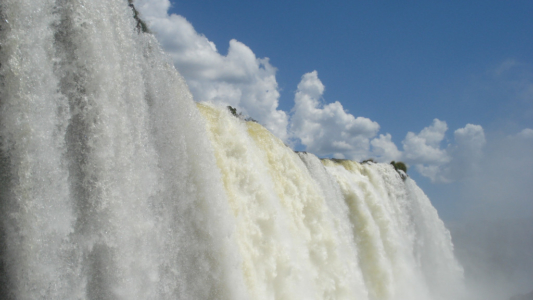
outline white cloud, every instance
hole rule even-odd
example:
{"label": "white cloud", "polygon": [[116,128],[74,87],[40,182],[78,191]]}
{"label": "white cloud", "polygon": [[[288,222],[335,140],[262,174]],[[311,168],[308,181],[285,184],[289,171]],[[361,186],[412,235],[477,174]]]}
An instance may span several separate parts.
{"label": "white cloud", "polygon": [[448,128],[446,122],[434,119],[433,124],[425,128],[418,134],[409,131],[403,142],[404,158],[407,162],[411,162],[419,164],[423,164],[440,165],[449,162],[450,158],[445,149],[440,149],[440,144],[444,138],[446,132]]}
{"label": "white cloud", "polygon": [[367,157],[370,146],[370,139],[376,135],[379,129],[378,123],[374,122],[367,118],[361,117],[355,117],[351,114],[347,113],[340,102],[336,102],[327,104],[322,104],[320,99],[324,91],[324,86],[318,77],[317,72],[313,71],[302,76],[302,80],[299,84],[295,97],[295,105],[292,111],[293,115],[291,119],[290,129],[293,136],[299,138],[302,144],[306,146],[306,150],[319,155],[334,155],[337,157],[345,157],[358,160]]}
{"label": "white cloud", "polygon": [[463,165],[471,163],[480,159],[483,154],[482,150],[485,145],[486,141],[484,132],[483,128],[479,125],[467,124],[464,128],[458,129],[454,133],[454,137],[457,145],[453,148],[452,152],[455,154],[454,157],[455,160],[462,159],[461,164]]}
{"label": "white cloud", "polygon": [[446,122],[435,119],[432,125],[423,129],[419,134],[409,132],[402,143],[404,151],[401,156],[408,164],[413,165],[420,174],[429,178],[434,182],[450,182],[465,178],[473,175],[478,167],[483,154],[483,148],[486,142],[483,128],[479,125],[468,124],[463,128],[457,129],[454,133],[455,144],[442,145],[446,132],[448,128]]}
{"label": "white cloud", "polygon": [[398,150],[396,144],[392,140],[391,135],[387,133],[386,135],[380,134],[378,138],[374,138],[371,142],[372,148],[372,152],[370,156],[372,156],[380,162],[399,161],[402,159],[402,152]]}
{"label": "white cloud", "polygon": [[454,132],[454,136],[456,144],[449,147],[448,152],[453,159],[452,160],[445,170],[445,176],[451,180],[457,180],[470,177],[475,175],[479,169],[481,160],[484,154],[483,151],[486,141],[483,128],[478,125],[468,124],[463,128],[458,129]]}
{"label": "white cloud", "polygon": [[[401,160],[414,167],[418,172],[434,181],[451,181],[466,175],[468,170],[473,169],[481,154],[485,140],[482,127],[469,124],[464,128],[456,130],[454,134],[456,143],[442,146],[447,128],[446,122],[435,119],[432,124],[418,133],[409,132],[402,143],[403,151],[399,150],[388,133],[376,136],[380,127],[378,123],[363,117],[356,117],[345,110],[340,102],[323,103],[322,98],[325,88],[315,71],[303,75],[295,96],[295,103],[289,125],[289,114],[278,109],[279,93],[276,78],[276,70],[269,62],[268,58],[257,58],[251,49],[237,40],[230,40],[227,56],[221,55],[218,51],[216,45],[203,35],[196,32],[191,23],[181,16],[167,13],[171,5],[168,0],[136,0],[135,5],[170,57],[178,70],[185,78],[196,101],[209,101],[235,107],[241,112],[257,120],[285,142],[300,142],[309,151],[320,156],[329,156],[359,160],[372,157],[382,162]],[[498,70],[498,75],[504,74],[516,66],[516,61],[509,61]],[[531,137],[533,130],[525,131],[520,135]]]}
{"label": "white cloud", "polygon": [[269,62],[268,58],[258,59],[251,49],[244,44],[236,40],[230,40],[228,53],[225,57],[218,52],[215,44],[207,39],[204,35],[197,33],[193,27],[184,17],[175,14],[167,15],[171,3],[167,0],[137,0],[135,4],[150,28],[156,35],[162,46],[171,58],[179,72],[184,76],[196,101],[210,101],[235,107],[241,112],[257,120],[285,142],[288,138],[287,132],[288,118],[287,113],[278,109],[279,93],[275,75],[276,70]]}
{"label": "white cloud", "polygon": [[166,0],[135,0],[134,3],[138,11],[141,11],[143,19],[150,18],[164,18],[167,16],[167,12],[171,5],[170,1]]}
{"label": "white cloud", "polygon": [[480,150],[480,149],[485,143],[485,137],[483,129],[480,125],[467,124],[464,128],[458,129],[454,132],[455,139],[459,145],[466,147],[470,149],[475,152]]}
{"label": "white cloud", "polygon": [[[300,141],[310,151],[319,155],[330,155],[355,159],[369,158],[370,141],[377,133],[380,127],[377,123],[362,117],[356,117],[346,112],[340,102],[323,105],[319,102],[325,88],[314,72],[305,74],[298,87],[290,126],[292,137],[287,134],[288,114],[278,109],[279,93],[275,75],[277,70],[269,63],[268,58],[258,59],[251,49],[239,41],[230,40],[228,53],[225,57],[219,53],[215,44],[202,34],[197,33],[192,25],[184,17],[173,14],[168,16],[169,0],[136,0],[135,5],[170,57],[178,70],[185,78],[196,101],[209,101],[234,106],[241,112],[257,120],[287,143],[291,137]],[[392,143],[389,136],[388,143],[386,137],[375,139],[373,145],[381,158],[398,157],[398,151]]]}
{"label": "white cloud", "polygon": [[520,138],[527,139],[533,139],[533,129],[527,128],[526,128],[516,135]]}

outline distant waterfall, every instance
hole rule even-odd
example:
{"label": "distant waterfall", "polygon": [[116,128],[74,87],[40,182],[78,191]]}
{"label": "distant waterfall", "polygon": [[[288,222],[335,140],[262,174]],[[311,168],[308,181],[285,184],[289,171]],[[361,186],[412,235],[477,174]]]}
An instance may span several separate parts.
{"label": "distant waterfall", "polygon": [[456,300],[462,295],[462,270],[454,258],[450,235],[425,195],[410,178],[404,181],[390,165],[323,161],[310,154],[295,153],[259,124],[244,121],[211,104],[195,104],[186,85],[152,35],[138,32],[131,8],[126,0],[0,0],[0,293],[4,299],[228,299],[277,299]]}

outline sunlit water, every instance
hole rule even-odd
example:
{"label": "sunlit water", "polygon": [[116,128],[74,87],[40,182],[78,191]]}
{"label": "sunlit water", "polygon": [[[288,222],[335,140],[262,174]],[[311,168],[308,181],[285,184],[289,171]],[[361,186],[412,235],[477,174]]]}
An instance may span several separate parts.
{"label": "sunlit water", "polygon": [[311,154],[294,152],[259,124],[233,117],[228,110],[209,104],[195,104],[184,81],[160,49],[153,35],[139,33],[126,0],[0,0],[0,218],[0,294],[6,299],[274,299],[453,300],[462,297],[462,269],[455,259],[450,236],[428,199],[410,178],[405,180],[388,164],[323,161]]}

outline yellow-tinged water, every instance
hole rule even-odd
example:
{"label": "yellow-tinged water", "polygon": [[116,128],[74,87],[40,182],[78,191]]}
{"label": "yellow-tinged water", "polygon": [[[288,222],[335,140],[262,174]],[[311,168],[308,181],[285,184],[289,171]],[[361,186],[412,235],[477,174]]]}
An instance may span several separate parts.
{"label": "yellow-tinged water", "polygon": [[0,55],[0,273],[1,299],[232,300],[460,300],[462,270],[454,258],[450,236],[428,199],[410,178],[404,181],[389,164],[322,161],[312,154],[296,153],[259,124],[236,119],[227,109],[194,102],[184,80],[161,51],[153,35],[138,32],[128,1],[1,0]]}
{"label": "yellow-tinged water", "polygon": [[[374,300],[401,299],[446,299],[447,295],[437,294],[425,278],[423,264],[432,264],[420,260],[420,240],[432,238],[417,233],[416,222],[409,193],[399,175],[388,165],[359,163],[347,160],[338,161],[326,160],[319,161],[314,155],[294,152],[259,123],[245,121],[233,116],[228,110],[203,103],[197,105],[205,120],[208,132],[236,223],[236,237],[242,260],[241,268],[246,285],[254,299],[370,299]],[[460,268],[453,258],[450,262],[458,267],[445,270],[453,276],[461,276]],[[437,230],[446,232],[443,226]]]}

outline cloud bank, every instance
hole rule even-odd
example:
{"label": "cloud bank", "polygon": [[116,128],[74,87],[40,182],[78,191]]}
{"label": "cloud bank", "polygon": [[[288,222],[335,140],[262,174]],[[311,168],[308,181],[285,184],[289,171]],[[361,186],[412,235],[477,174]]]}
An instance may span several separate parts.
{"label": "cloud bank", "polygon": [[[208,101],[222,105],[230,105],[261,123],[286,143],[317,155],[358,160],[373,158],[380,162],[403,161],[422,175],[434,182],[448,182],[465,179],[479,172],[486,142],[484,130],[480,125],[469,124],[453,131],[453,141],[449,142],[446,138],[448,127],[445,121],[437,119],[417,133],[408,132],[398,148],[389,133],[379,133],[380,127],[377,122],[361,116],[356,116],[345,110],[340,102],[327,103],[323,98],[325,87],[318,77],[318,71],[313,71],[303,75],[295,93],[293,109],[289,112],[278,109],[280,93],[276,79],[276,68],[271,65],[268,58],[258,58],[248,46],[236,40],[230,40],[227,55],[220,54],[215,44],[202,34],[198,33],[183,16],[168,13],[171,3],[167,0],[136,0],[135,5],[170,57],[178,70],[185,78],[196,101]],[[509,60],[495,71],[499,77],[516,66],[516,61]],[[517,135],[526,137],[533,136],[533,130],[526,129]],[[529,85],[520,83],[522,94],[530,90]]]}
{"label": "cloud bank", "polygon": [[290,126],[291,132],[291,136],[298,139],[302,144],[306,146],[306,150],[319,155],[332,155],[338,158],[356,158],[365,157],[368,153],[369,149],[370,139],[376,135],[379,130],[379,124],[363,117],[355,117],[345,111],[341,103],[337,101],[329,104],[323,104],[320,100],[325,88],[321,81],[318,78],[317,72],[313,71],[304,75],[298,87],[295,97],[295,104],[292,110],[293,113]]}
{"label": "cloud bank", "polygon": [[230,40],[228,54],[224,56],[219,53],[215,44],[207,39],[204,35],[197,33],[191,24],[183,17],[175,14],[169,15],[170,2],[166,0],[136,0],[135,4],[142,16],[156,36],[165,50],[172,59],[180,74],[184,76],[196,101],[209,101],[235,107],[241,112],[257,120],[285,142],[290,138],[287,133],[288,117],[286,112],[278,110],[279,98],[278,86],[275,75],[276,69],[269,62],[268,58],[257,58],[251,49],[244,44],[236,40]]}

